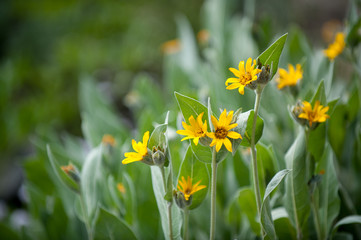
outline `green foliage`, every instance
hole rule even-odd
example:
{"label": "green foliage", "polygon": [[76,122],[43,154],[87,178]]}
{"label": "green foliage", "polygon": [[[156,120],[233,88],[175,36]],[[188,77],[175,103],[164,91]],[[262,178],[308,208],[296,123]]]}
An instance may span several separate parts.
{"label": "green foliage", "polygon": [[272,69],[271,78],[274,76],[277,71],[278,67],[279,59],[281,55],[283,48],[287,38],[288,34],[286,33],[279,38],[264,51],[258,58],[258,59],[263,67],[264,66],[268,65],[273,68]]}
{"label": "green foliage", "polygon": [[[242,135],[242,140],[235,140],[234,139],[232,149],[233,147],[234,151],[233,154],[236,150],[240,142],[242,146],[250,147],[251,141],[252,132],[252,128],[254,116],[254,112],[255,111],[252,110],[239,114],[237,121],[238,125],[235,129],[234,131],[238,132]],[[255,140],[255,144],[258,142],[262,135],[263,131],[264,123],[262,118],[258,116],[257,117],[256,125]]]}

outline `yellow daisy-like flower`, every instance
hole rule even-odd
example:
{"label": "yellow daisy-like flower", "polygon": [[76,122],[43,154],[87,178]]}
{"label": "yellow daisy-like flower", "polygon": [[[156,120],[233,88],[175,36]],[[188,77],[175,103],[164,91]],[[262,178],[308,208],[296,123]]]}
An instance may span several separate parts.
{"label": "yellow daisy-like flower", "polygon": [[303,112],[298,115],[299,118],[307,119],[309,122],[309,126],[312,127],[312,123],[315,122],[325,122],[328,117],[330,116],[325,113],[329,110],[329,107],[323,107],[320,103],[319,101],[316,101],[313,110],[310,103],[306,101],[302,101],[303,107],[301,107]]}
{"label": "yellow daisy-like flower", "polygon": [[240,61],[239,66],[239,70],[238,70],[234,68],[229,68],[229,70],[237,77],[235,78],[228,78],[225,83],[227,91],[228,90],[230,90],[238,88],[239,93],[243,95],[244,93],[244,87],[251,83],[253,81],[257,80],[257,74],[261,72],[263,70],[259,69],[255,69],[256,65],[256,60],[253,60],[253,65],[252,62],[252,58],[248,58],[247,62],[246,63],[246,68],[245,65],[244,67],[245,63],[244,61]]}
{"label": "yellow daisy-like flower", "polygon": [[202,122],[202,118],[204,114],[204,112],[200,113],[195,121],[193,114],[190,118],[189,116],[189,121],[190,125],[188,125],[184,122],[182,122],[182,126],[183,126],[185,130],[178,130],[177,132],[178,134],[187,136],[188,137],[184,137],[181,141],[183,141],[189,139],[193,139],[194,145],[198,145],[199,138],[204,137],[206,137],[205,136],[207,132],[207,123],[206,121]]}
{"label": "yellow daisy-like flower", "polygon": [[290,64],[288,64],[288,71],[282,68],[279,69],[279,78],[277,79],[278,85],[278,89],[281,89],[287,86],[295,86],[299,80],[301,80],[303,76],[303,71],[300,64],[298,64],[296,65],[296,69]]}
{"label": "yellow daisy-like flower", "polygon": [[145,131],[143,138],[143,142],[139,142],[137,143],[133,138],[132,142],[132,146],[135,152],[128,152],[123,155],[127,158],[122,161],[122,164],[126,164],[134,162],[143,160],[144,156],[145,156],[148,154],[147,143],[148,145],[149,135],[149,131],[147,131],[146,133]]}
{"label": "yellow daisy-like flower", "polygon": [[323,51],[324,55],[328,57],[331,61],[343,52],[343,50],[345,47],[345,34],[340,32],[336,34],[335,41],[331,44],[328,47],[328,48]]}
{"label": "yellow daisy-like flower", "polygon": [[182,176],[178,183],[177,189],[181,192],[182,192],[186,200],[188,201],[191,195],[200,190],[206,188],[206,186],[204,185],[199,185],[201,181],[199,181],[195,184],[193,186],[192,181],[192,179],[189,175],[187,178],[187,182],[184,177],[185,176]]}
{"label": "yellow daisy-like flower", "polygon": [[232,146],[231,142],[228,138],[237,139],[242,138],[242,137],[239,133],[232,131],[228,131],[236,127],[239,124],[235,123],[231,124],[231,123],[233,116],[233,111],[230,111],[228,115],[226,109],[224,109],[220,116],[219,121],[213,116],[211,116],[212,123],[215,129],[214,132],[208,133],[207,132],[207,136],[213,139],[209,147],[213,147],[215,144],[217,153],[221,148],[223,144],[224,144],[227,150],[231,152],[232,152]]}
{"label": "yellow daisy-like flower", "polygon": [[110,145],[114,147],[115,145],[115,139],[112,135],[108,134],[105,134],[102,139],[102,143]]}

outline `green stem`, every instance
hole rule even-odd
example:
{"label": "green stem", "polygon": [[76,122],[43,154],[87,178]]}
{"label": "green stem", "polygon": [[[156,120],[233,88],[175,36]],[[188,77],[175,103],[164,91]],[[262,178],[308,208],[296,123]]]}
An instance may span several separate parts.
{"label": "green stem", "polygon": [[216,151],[215,147],[213,147],[212,156],[212,167],[211,186],[211,213],[210,232],[210,240],[214,240],[215,239],[215,235],[216,217],[216,188],[217,168],[216,155]]}
{"label": "green stem", "polygon": [[319,240],[323,240],[324,239],[321,232],[321,227],[318,211],[318,205],[316,205],[316,202],[313,196],[311,196],[312,207],[314,219],[317,235],[317,236]]}
{"label": "green stem", "polygon": [[[167,211],[168,209],[168,221],[169,235],[169,239],[172,240],[173,238],[172,220],[171,207],[172,209],[172,202],[168,202],[167,200],[163,200],[167,202],[168,206]],[[160,168],[162,176],[163,184],[165,193],[167,191],[167,187],[166,183],[165,172],[164,166],[160,167]]]}
{"label": "green stem", "polygon": [[[261,218],[261,206],[262,202],[261,198],[258,173],[257,160],[257,156],[255,144],[255,139],[256,125],[258,113],[260,102],[263,87],[258,87],[256,91],[256,97],[254,109],[254,113],[252,129],[251,142],[252,161],[253,179],[253,183],[255,190],[257,208],[259,219],[260,220]],[[260,224],[262,231],[262,236],[264,236],[264,231],[261,222],[260,223]]]}
{"label": "green stem", "polygon": [[183,237],[184,240],[188,240],[188,234],[189,218],[189,210],[187,206],[184,210],[184,222]]}
{"label": "green stem", "polygon": [[85,208],[84,198],[81,195],[80,197],[80,201],[81,207],[83,214],[85,222],[87,232],[88,236],[88,240],[93,240],[93,235],[91,227],[89,221],[89,217]]}

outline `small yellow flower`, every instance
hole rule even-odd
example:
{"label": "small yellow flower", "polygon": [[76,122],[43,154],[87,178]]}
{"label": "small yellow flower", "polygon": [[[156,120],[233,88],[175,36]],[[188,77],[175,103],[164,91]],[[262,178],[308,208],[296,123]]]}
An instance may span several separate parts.
{"label": "small yellow flower", "polygon": [[210,37],[210,36],[209,32],[205,29],[200,30],[197,34],[197,39],[200,44],[204,44],[208,42]]}
{"label": "small yellow flower", "polygon": [[179,40],[177,39],[172,39],[174,40],[170,40],[162,44],[161,49],[161,51],[165,54],[173,54],[179,52],[181,48],[181,44]]}
{"label": "small yellow flower", "polygon": [[102,139],[102,143],[110,145],[114,147],[115,145],[115,140],[113,136],[109,134],[105,134]]}
{"label": "small yellow flower", "polygon": [[190,125],[188,125],[184,122],[182,122],[182,126],[183,126],[185,130],[178,130],[177,132],[178,134],[187,136],[188,137],[184,137],[181,141],[183,141],[189,139],[193,139],[194,144],[197,145],[198,145],[199,138],[204,137],[206,137],[205,136],[207,132],[207,123],[206,121],[202,122],[202,118],[204,114],[204,112],[198,115],[197,120],[195,120],[193,116],[189,117],[189,121]]}
{"label": "small yellow flower", "polygon": [[148,154],[147,143],[148,145],[149,135],[149,131],[148,131],[144,133],[143,140],[143,144],[142,142],[138,142],[138,144],[133,138],[132,142],[132,146],[135,152],[128,152],[123,155],[127,158],[122,161],[122,164],[126,164],[134,162],[143,160],[144,156],[145,156]]}
{"label": "small yellow flower", "polygon": [[281,68],[279,70],[279,77],[277,81],[278,83],[278,89],[281,89],[287,86],[295,86],[299,80],[301,80],[303,76],[303,71],[300,64],[298,64],[296,65],[296,69],[290,64],[288,64],[288,73],[285,69]]}
{"label": "small yellow flower", "polygon": [[67,174],[69,174],[69,172],[74,171],[75,171],[75,167],[71,164],[65,166],[61,166],[61,169]]}
{"label": "small yellow flower", "polygon": [[342,33],[340,32],[336,34],[335,41],[328,46],[328,48],[323,51],[324,55],[328,57],[331,61],[343,52],[343,50],[345,47],[345,35]]}
{"label": "small yellow flower", "polygon": [[259,69],[255,69],[256,65],[256,60],[253,60],[253,65],[252,62],[252,58],[248,58],[248,59],[246,63],[246,68],[244,65],[244,61],[239,62],[239,70],[238,70],[234,68],[229,68],[229,70],[237,77],[235,78],[228,78],[225,83],[227,91],[228,90],[230,90],[238,88],[239,93],[243,95],[244,93],[244,88],[245,86],[258,79],[257,74],[261,72],[263,70]]}
{"label": "small yellow flower", "polygon": [[319,101],[316,101],[313,110],[310,103],[306,101],[305,101],[301,104],[303,104],[302,111],[303,112],[298,115],[299,118],[307,119],[309,122],[309,126],[312,127],[312,123],[315,122],[325,122],[328,117],[330,116],[325,113],[329,110],[329,107],[323,107],[320,103]]}
{"label": "small yellow flower", "polygon": [[117,186],[118,191],[124,194],[125,194],[126,190],[123,184],[122,183],[118,183]]}
{"label": "small yellow flower", "polygon": [[178,187],[177,185],[178,190],[184,194],[185,200],[187,200],[188,201],[191,195],[200,190],[206,188],[206,186],[204,185],[199,185],[201,181],[198,181],[196,184],[192,185],[192,177],[191,179],[189,175],[187,178],[187,182],[184,177],[183,175],[181,178],[181,180],[179,180]]}
{"label": "small yellow flower", "polygon": [[214,132],[208,133],[207,132],[207,136],[213,139],[209,147],[213,147],[215,144],[217,153],[221,148],[223,144],[224,144],[227,150],[231,152],[232,152],[232,146],[231,141],[227,138],[238,139],[243,137],[238,133],[233,131],[228,131],[236,127],[239,124],[235,123],[231,124],[231,123],[233,116],[233,111],[230,111],[228,115],[226,109],[224,109],[220,116],[219,121],[213,116],[211,116],[212,123],[215,129]]}

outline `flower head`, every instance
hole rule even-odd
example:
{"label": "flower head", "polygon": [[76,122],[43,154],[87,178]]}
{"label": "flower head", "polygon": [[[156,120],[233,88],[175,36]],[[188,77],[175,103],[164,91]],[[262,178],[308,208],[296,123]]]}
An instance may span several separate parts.
{"label": "flower head", "polygon": [[118,191],[121,193],[125,194],[126,192],[126,190],[123,184],[122,183],[118,183],[117,186]]}
{"label": "flower head", "polygon": [[256,65],[256,60],[253,60],[253,65],[252,63],[252,59],[250,58],[249,57],[246,63],[246,68],[245,65],[244,67],[245,63],[244,61],[240,61],[239,66],[239,70],[238,70],[234,68],[229,68],[230,71],[234,74],[236,78],[228,78],[225,83],[227,91],[228,90],[230,90],[238,88],[239,93],[243,95],[244,93],[244,87],[246,86],[257,79],[257,74],[261,72],[263,70],[259,69],[255,69]]}
{"label": "flower head", "polygon": [[178,130],[177,133],[181,135],[185,135],[187,137],[185,137],[180,141],[183,141],[189,139],[193,139],[194,144],[197,145],[199,140],[199,138],[204,137],[206,136],[207,130],[207,123],[206,121],[202,122],[202,118],[204,114],[204,112],[200,113],[195,121],[193,115],[189,117],[189,121],[190,125],[188,125],[184,122],[182,122],[182,126],[183,126],[185,130]]}
{"label": "flower head", "polygon": [[307,119],[309,122],[309,126],[312,127],[312,123],[315,122],[325,122],[328,117],[330,116],[325,113],[329,110],[329,107],[323,107],[320,103],[319,101],[316,101],[313,110],[310,103],[306,101],[305,101],[301,103],[303,104],[302,111],[303,112],[298,115],[299,118]]}
{"label": "flower head", "polygon": [[173,54],[179,52],[181,48],[181,44],[179,40],[177,39],[172,39],[174,40],[170,40],[162,44],[161,49],[161,51],[165,54]]}
{"label": "flower head", "polygon": [[290,64],[288,64],[288,72],[284,69],[280,68],[279,71],[279,77],[277,81],[278,83],[278,89],[281,89],[287,86],[295,86],[299,80],[301,80],[303,76],[303,71],[300,64],[298,64],[296,65],[296,69]]}
{"label": "flower head", "polygon": [[231,142],[228,138],[237,139],[242,138],[240,134],[236,132],[232,131],[228,131],[236,127],[239,124],[235,123],[231,124],[233,116],[233,111],[230,111],[228,115],[226,109],[224,109],[224,110],[221,114],[218,121],[214,116],[211,117],[212,123],[215,129],[214,132],[208,133],[207,132],[208,137],[212,138],[213,139],[210,145],[210,147],[216,145],[216,151],[218,152],[221,148],[223,144],[224,144],[227,150],[231,152],[232,152],[232,146]]}
{"label": "flower head", "polygon": [[340,32],[336,34],[335,40],[333,43],[328,46],[329,47],[322,52],[332,61],[335,58],[342,53],[345,46],[345,35],[342,33]]}
{"label": "flower head", "polygon": [[135,152],[128,152],[123,155],[127,158],[122,161],[123,164],[126,164],[138,161],[142,161],[144,157],[148,154],[148,150],[147,145],[149,138],[149,131],[147,131],[146,133],[145,131],[143,138],[143,142],[139,142],[137,143],[133,138],[132,142],[132,146]]}
{"label": "flower head", "polygon": [[195,184],[193,186],[192,182],[192,178],[189,176],[188,176],[186,181],[184,177],[185,176],[182,176],[178,183],[178,185],[177,187],[179,191],[183,193],[184,196],[186,201],[188,201],[191,195],[200,190],[206,188],[206,186],[204,185],[199,185],[201,181],[199,181]]}

